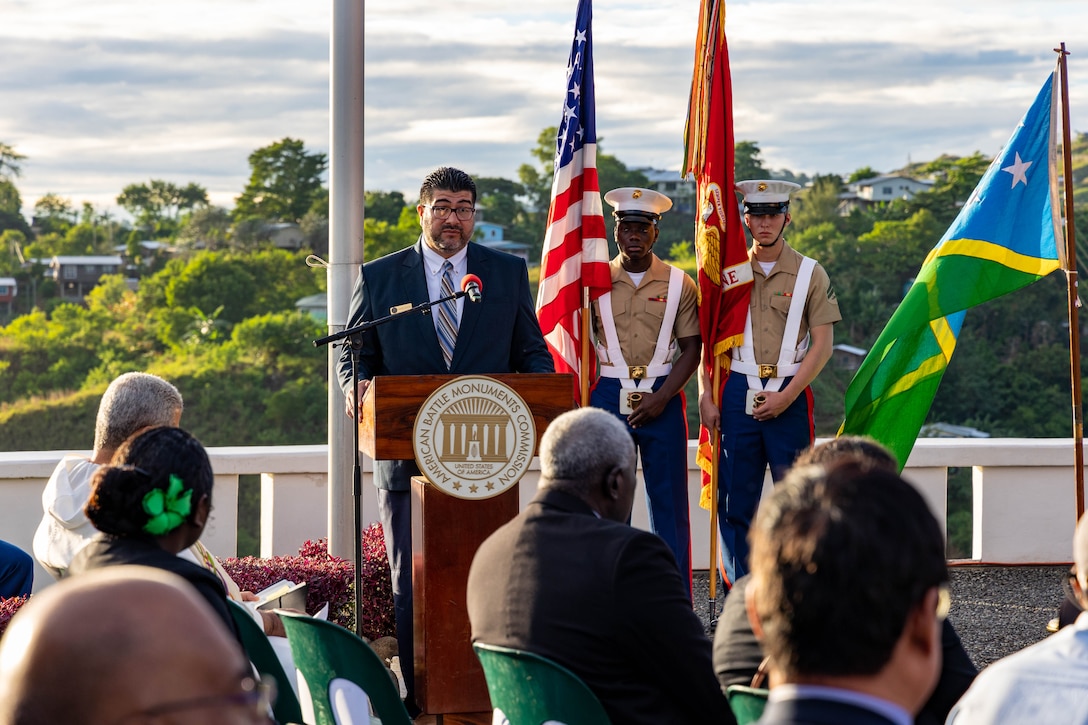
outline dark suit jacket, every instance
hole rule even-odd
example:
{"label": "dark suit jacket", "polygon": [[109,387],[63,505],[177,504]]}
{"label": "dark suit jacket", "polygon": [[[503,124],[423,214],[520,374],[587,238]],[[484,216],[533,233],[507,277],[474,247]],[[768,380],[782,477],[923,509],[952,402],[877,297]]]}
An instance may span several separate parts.
{"label": "dark suit jacket", "polygon": [[227,593],[219,577],[207,569],[162,549],[153,542],[133,538],[112,536],[99,533],[74,558],[68,570],[71,575],[109,566],[124,565],[136,565],[162,569],[180,576],[190,583],[207,602],[240,643],[241,637],[227,604]]}
{"label": "dark suit jacket", "polygon": [[[764,656],[747,617],[744,601],[746,587],[750,579],[748,575],[738,579],[726,598],[714,637],[713,650],[714,669],[723,690],[730,684],[748,685]],[[934,691],[915,718],[916,725],[942,725],[952,707],[969,687],[978,672],[966,652],[958,635],[948,619],[942,623],[942,666],[939,679]]]}
{"label": "dark suit jacket", "polygon": [[566,493],[546,488],[536,496],[523,513],[494,533],[480,547],[471,566],[466,594],[473,641],[524,649],[556,661],[576,673],[600,699],[613,723],[732,723],[736,722],[713,675],[709,642],[692,607],[671,552],[658,536],[609,520],[598,519],[584,502]]}
{"label": "dark suit jacket", "polygon": [[[554,372],[554,365],[540,329],[529,290],[526,265],[519,258],[469,242],[467,256],[467,271],[481,278],[483,298],[480,303],[465,302],[451,366],[447,372],[431,316],[417,314],[385,323],[364,333],[359,358],[359,373],[361,380],[383,375],[540,373]],[[362,265],[353,293],[349,327],[388,315],[391,307],[407,303],[415,305],[429,301],[420,239],[415,245]],[[379,461],[375,468],[375,483],[380,489],[409,490],[410,477],[419,473],[413,461]],[[340,357],[338,379],[346,394],[352,389],[350,349],[345,348]]]}
{"label": "dark suit jacket", "polygon": [[853,704],[815,698],[799,698],[778,702],[769,702],[759,721],[759,725],[894,725],[893,721],[874,711]]}

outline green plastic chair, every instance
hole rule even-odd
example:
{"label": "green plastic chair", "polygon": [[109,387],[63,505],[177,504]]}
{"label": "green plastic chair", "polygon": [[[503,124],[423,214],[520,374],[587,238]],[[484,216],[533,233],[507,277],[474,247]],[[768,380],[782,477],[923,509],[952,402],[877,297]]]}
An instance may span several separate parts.
{"label": "green plastic chair", "polygon": [[411,725],[411,720],[388,670],[374,651],[359,637],[339,625],[300,614],[275,609],[281,617],[297,668],[305,679],[312,699],[316,725],[337,725],[329,695],[329,687],[334,679],[345,679],[357,685],[366,693],[376,714],[384,725]]}
{"label": "green plastic chair", "polygon": [[474,642],[473,647],[483,667],[492,706],[503,713],[511,725],[539,725],[548,721],[557,721],[566,725],[610,725],[609,718],[597,697],[579,677],[564,667],[546,658],[522,650]]}
{"label": "green plastic chair", "polygon": [[730,707],[738,721],[738,725],[746,725],[758,721],[762,715],[767,702],[769,691],[765,689],[756,688],[740,685],[729,685],[727,689],[727,697]]}
{"label": "green plastic chair", "polygon": [[270,677],[275,681],[277,690],[276,702],[273,708],[273,714],[278,723],[304,723],[299,701],[291,684],[294,673],[287,674],[262,628],[257,623],[246,606],[228,599],[228,607],[240,632],[247,655],[262,678]]}

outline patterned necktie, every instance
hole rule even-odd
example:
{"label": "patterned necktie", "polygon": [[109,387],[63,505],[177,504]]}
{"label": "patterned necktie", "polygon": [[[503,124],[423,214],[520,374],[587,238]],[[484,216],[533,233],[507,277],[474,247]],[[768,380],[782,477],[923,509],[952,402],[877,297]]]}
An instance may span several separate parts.
{"label": "patterned necktie", "polygon": [[[450,300],[437,305],[437,320],[436,329],[446,367],[450,368],[457,336],[458,324],[456,305],[455,300]],[[448,260],[443,263],[440,297],[447,297],[454,294],[454,290],[452,278],[452,265]]]}

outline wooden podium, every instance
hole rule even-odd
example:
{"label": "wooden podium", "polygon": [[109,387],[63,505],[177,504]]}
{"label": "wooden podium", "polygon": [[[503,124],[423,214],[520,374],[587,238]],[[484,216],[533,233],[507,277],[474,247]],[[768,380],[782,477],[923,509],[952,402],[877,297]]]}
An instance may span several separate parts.
{"label": "wooden podium", "polygon": [[[422,477],[415,477],[412,484],[413,528],[413,577],[415,640],[414,664],[401,659],[401,668],[415,665],[416,701],[425,713],[439,715],[490,713],[491,707],[482,669],[471,647],[471,634],[466,605],[467,572],[479,545],[500,526],[519,512],[519,492],[516,484],[494,497],[472,501],[449,495]],[[451,375],[383,376],[373,378],[359,425],[360,450],[375,459],[414,459],[413,434],[418,410],[437,388],[459,377]],[[531,411],[538,441],[550,422],[558,415],[574,408],[574,376],[553,374],[502,374],[488,376],[506,384],[521,396]]]}

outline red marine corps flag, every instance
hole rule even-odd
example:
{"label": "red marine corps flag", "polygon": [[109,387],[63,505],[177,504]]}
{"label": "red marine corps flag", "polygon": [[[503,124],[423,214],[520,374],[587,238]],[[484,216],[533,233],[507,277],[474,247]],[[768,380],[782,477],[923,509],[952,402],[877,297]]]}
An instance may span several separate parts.
{"label": "red marine corps flag", "polygon": [[[685,142],[686,157],[684,170],[697,178],[699,203],[695,232],[700,298],[699,312],[705,365],[710,379],[714,381],[714,400],[720,405],[721,395],[720,372],[729,373],[729,349],[742,344],[753,278],[739,209],[734,190],[734,144],[730,71],[724,26],[725,8],[723,0],[702,0]],[[706,428],[701,428],[697,460],[704,473],[700,505],[709,509],[716,482],[717,442]]]}
{"label": "red marine corps flag", "polygon": [[554,177],[540,272],[537,312],[541,328],[555,363],[556,373],[575,373],[581,382],[578,393],[580,404],[587,404],[589,379],[595,371],[588,335],[588,310],[590,301],[609,291],[611,287],[607,244],[597,172],[591,25],[592,13],[590,0],[579,0],[574,40],[567,69],[568,82],[562,120],[557,133]]}
{"label": "red marine corps flag", "polygon": [[[710,380],[714,403],[720,410],[722,370],[728,375],[730,349],[742,344],[753,279],[740,212],[734,190],[734,146],[731,83],[724,26],[725,14],[724,0],[702,0],[685,140],[685,174],[693,174],[697,180],[699,205],[695,222],[695,240],[700,298],[699,312],[706,378]],[[720,431],[701,427],[697,460],[704,472],[700,505],[710,510],[711,537],[710,562],[718,560],[717,490]],[[708,607],[712,619],[716,600],[717,577],[710,578]]]}

